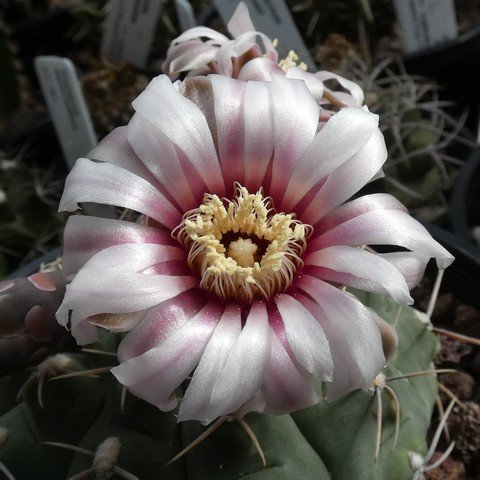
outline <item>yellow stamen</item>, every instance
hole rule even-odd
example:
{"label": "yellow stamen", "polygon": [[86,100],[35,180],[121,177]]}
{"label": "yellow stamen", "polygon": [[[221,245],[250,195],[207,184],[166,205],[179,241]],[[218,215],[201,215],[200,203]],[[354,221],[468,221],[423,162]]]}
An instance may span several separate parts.
{"label": "yellow stamen", "polygon": [[186,213],[181,223],[174,231],[172,235],[189,250],[188,259],[189,266],[201,275],[200,287],[210,290],[222,298],[228,298],[250,301],[259,297],[269,298],[275,294],[286,289],[292,283],[296,270],[304,264],[300,257],[306,247],[306,240],[313,228],[296,220],[294,214],[275,213],[271,199],[263,196],[261,190],[252,195],[243,187],[236,183],[234,200],[222,199],[215,195],[206,194],[202,204],[198,208]]}
{"label": "yellow stamen", "polygon": [[307,65],[303,62],[298,63],[299,61],[299,57],[294,50],[290,50],[286,58],[281,60],[279,63],[280,68],[281,68],[286,72],[289,68],[293,67],[297,67],[305,71],[307,71]]}

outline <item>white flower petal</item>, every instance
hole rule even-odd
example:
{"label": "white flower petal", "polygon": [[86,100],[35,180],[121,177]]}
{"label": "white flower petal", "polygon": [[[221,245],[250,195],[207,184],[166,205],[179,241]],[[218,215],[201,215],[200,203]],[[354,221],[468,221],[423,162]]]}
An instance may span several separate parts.
{"label": "white flower petal", "polygon": [[241,331],[241,325],[240,310],[239,306],[232,304],[227,306],[215,330],[204,351],[190,383],[185,393],[179,412],[178,417],[179,421],[190,420],[199,420],[206,424],[213,420],[212,412],[209,407],[210,400],[214,384],[221,373],[227,359]]}
{"label": "white flower petal", "polygon": [[66,180],[65,189],[59,207],[59,211],[74,211],[78,209],[81,202],[91,202],[128,208],[144,214],[156,220],[167,227],[174,228],[179,222],[181,218],[180,212],[153,186],[142,178],[124,169],[108,163],[96,163],[84,158],[79,158]]}
{"label": "white flower petal", "polygon": [[188,160],[209,189],[221,196],[225,194],[225,187],[211,134],[205,117],[197,106],[192,102],[184,97],[172,84],[166,75],[160,75],[152,80],[149,85],[132,104],[135,110],[156,127],[178,147],[186,156]]}
{"label": "white flower petal", "polygon": [[331,381],[333,376],[333,364],[328,341],[323,330],[304,306],[290,295],[280,294],[275,297],[275,301],[285,327],[286,336],[290,347],[301,365],[308,371],[314,374],[324,381]]}
{"label": "white flower petal", "polygon": [[413,300],[409,294],[409,289],[404,277],[397,268],[380,256],[362,249],[342,245],[329,247],[314,252],[307,256],[304,264],[318,267],[315,276],[335,283],[347,285],[367,291],[391,296],[397,303],[412,304]]}
{"label": "white flower petal", "polygon": [[264,302],[257,301],[252,306],[244,326],[226,360],[223,368],[215,382],[210,400],[208,412],[210,420],[238,410],[255,395],[263,382],[268,358],[270,354],[270,330],[268,320],[268,316]]}

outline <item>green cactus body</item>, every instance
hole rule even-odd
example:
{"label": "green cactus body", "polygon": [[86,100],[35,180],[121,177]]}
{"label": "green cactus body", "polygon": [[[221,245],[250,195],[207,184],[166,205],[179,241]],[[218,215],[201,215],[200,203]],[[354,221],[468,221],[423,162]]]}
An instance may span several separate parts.
{"label": "green cactus body", "polygon": [[[9,431],[8,438],[0,448],[0,459],[10,470],[17,480],[63,480],[91,468],[93,453],[106,438],[117,437],[121,445],[117,466],[143,480],[228,480],[246,478],[253,480],[304,480],[397,479],[410,479],[412,475],[407,452],[426,453],[425,439],[437,391],[436,379],[430,376],[395,381],[389,384],[398,396],[401,412],[400,436],[395,451],[391,452],[394,427],[393,405],[389,397],[383,393],[383,431],[379,458],[374,460],[376,412],[374,398],[371,392],[356,391],[331,404],[324,403],[289,415],[280,416],[249,414],[244,418],[257,438],[265,455],[267,467],[263,468],[255,447],[239,423],[226,421],[219,429],[179,460],[167,466],[167,462],[205,430],[198,422],[188,422],[178,425],[173,413],[163,413],[140,399],[127,395],[123,411],[121,407],[122,388],[110,375],[99,378],[80,377],[46,381],[43,390],[44,409],[38,405],[36,386],[31,386],[20,403],[15,404],[14,397],[26,375],[22,373],[1,380],[2,395],[0,425]],[[399,346],[384,374],[389,376],[429,369],[438,347],[437,340],[416,317],[413,309],[403,306],[398,322]],[[360,299],[392,324],[396,320],[399,306],[384,297],[357,293]],[[114,364],[116,359],[89,353],[73,354],[72,368],[76,370],[102,367]],[[99,343],[91,348],[115,352],[118,340],[106,332]],[[61,442],[90,451],[92,455],[42,444],[45,441]]]}

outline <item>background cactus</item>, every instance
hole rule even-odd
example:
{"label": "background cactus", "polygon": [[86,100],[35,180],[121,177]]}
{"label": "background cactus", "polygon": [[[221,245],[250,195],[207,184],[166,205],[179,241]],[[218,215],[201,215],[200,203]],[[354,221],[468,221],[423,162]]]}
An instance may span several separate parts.
{"label": "background cactus", "polygon": [[47,170],[27,163],[23,157],[30,145],[26,146],[13,159],[0,152],[0,280],[6,275],[17,268],[19,264],[29,261],[40,253],[50,250],[59,244],[65,217],[57,213],[57,207],[63,185],[63,176],[55,170],[56,166],[53,162]]}
{"label": "background cactus", "polygon": [[[374,400],[371,393],[356,391],[330,405],[322,404],[285,416],[250,414],[245,419],[258,439],[266,458],[267,468],[263,469],[260,458],[250,439],[237,422],[227,422],[202,443],[172,465],[166,466],[167,462],[205,430],[198,422],[177,423],[173,413],[164,413],[127,393],[123,412],[121,408],[122,388],[109,374],[101,377],[79,377],[45,381],[43,388],[43,408],[39,405],[37,383],[31,382],[19,404],[14,398],[29,373],[22,372],[0,379],[0,426],[9,432],[0,450],[0,459],[10,470],[17,480],[52,480],[68,478],[92,467],[92,456],[41,443],[60,442],[94,452],[107,437],[117,437],[121,445],[117,466],[142,479],[204,479],[223,480],[247,477],[253,480],[328,479],[411,479],[412,473],[407,452],[426,453],[425,439],[437,391],[436,380],[432,377],[419,377],[390,383],[399,398],[401,413],[401,428],[397,448],[391,453],[394,428],[394,418],[391,400],[384,394],[383,433],[379,459],[374,459],[376,417]],[[398,322],[399,348],[385,372],[387,376],[428,369],[438,348],[437,340],[416,317],[414,309],[403,307]],[[107,367],[115,363],[115,358],[91,353],[68,353],[67,371]],[[361,299],[390,322],[396,321],[399,306],[386,298],[363,293]],[[119,338],[105,332],[100,342],[91,348],[115,352]]]}
{"label": "background cactus", "polygon": [[389,58],[370,68],[353,46],[345,37],[335,34],[327,38],[318,55],[323,65],[360,85],[365,93],[365,103],[372,112],[379,114],[381,131],[384,135],[388,151],[388,158],[383,167],[385,176],[375,188],[381,187],[385,191],[392,194],[409,207],[411,214],[424,221],[435,222],[448,212],[448,194],[461,167],[475,144],[472,137],[463,129],[467,114],[466,110],[460,116],[456,114],[455,103],[441,98],[441,87],[432,79],[408,74],[399,58],[395,60]]}
{"label": "background cactus", "polygon": [[134,112],[131,102],[146,88],[149,81],[145,75],[138,73],[128,62],[122,62],[118,64],[112,63],[105,59],[99,60],[84,54],[81,62],[86,66],[86,71],[81,80],[86,101],[94,123],[97,136],[102,138],[117,126],[127,124]]}

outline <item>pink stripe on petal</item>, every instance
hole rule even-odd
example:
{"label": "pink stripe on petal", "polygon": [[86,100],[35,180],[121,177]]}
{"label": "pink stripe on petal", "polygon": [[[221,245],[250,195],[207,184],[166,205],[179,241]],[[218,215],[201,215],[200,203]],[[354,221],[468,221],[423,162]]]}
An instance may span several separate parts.
{"label": "pink stripe on petal", "polygon": [[194,167],[211,191],[221,196],[225,194],[225,187],[212,138],[205,116],[195,104],[183,96],[165,75],[160,75],[152,80],[148,86],[132,104],[135,110],[155,126],[185,153],[189,161]]}
{"label": "pink stripe on petal", "polygon": [[204,295],[199,290],[190,290],[179,295],[151,308],[142,320],[140,324],[131,331],[123,340],[118,349],[118,357],[121,362],[125,362],[131,358],[136,357],[142,354],[160,344],[164,341],[196,315],[197,315],[207,302]]}
{"label": "pink stripe on petal", "polygon": [[192,276],[175,277],[168,275],[146,275],[139,272],[162,261],[179,260],[183,258],[185,254],[180,248],[169,246],[145,244],[128,244],[111,247],[102,251],[90,259],[74,278],[71,284],[67,286],[64,302],[69,308],[80,311],[85,317],[101,313],[129,313],[149,308],[192,288],[198,284],[198,279]]}
{"label": "pink stripe on petal", "polygon": [[270,328],[270,341],[271,349],[267,364],[267,369],[265,375],[265,380],[261,390],[265,401],[265,413],[280,414],[290,413],[293,411],[313,405],[319,402],[319,397],[314,388],[311,376],[304,371],[302,372],[295,366],[274,332]]}
{"label": "pink stripe on petal", "polygon": [[272,116],[269,99],[269,88],[267,84],[263,82],[250,82],[246,84],[243,118],[245,133],[245,157],[244,161],[245,173],[245,186],[250,192],[258,190],[262,184],[273,152],[273,139]]}
{"label": "pink stripe on petal", "polygon": [[264,303],[260,301],[255,301],[251,308],[244,326],[226,360],[223,368],[215,381],[208,408],[209,420],[237,411],[254,396],[263,383],[266,368],[266,364],[270,354],[270,331],[267,311]]}
{"label": "pink stripe on petal", "polygon": [[181,221],[181,215],[163,195],[149,183],[140,177],[124,169],[108,163],[97,163],[81,158],[76,163],[66,180],[65,189],[59,205],[59,211],[74,211],[79,208],[79,202],[90,202],[129,208],[149,216],[169,228],[174,228]]}
{"label": "pink stripe on petal", "polygon": [[[177,156],[173,143],[157,128],[147,120],[137,113],[136,113],[129,122],[127,135],[132,146],[138,156],[166,191],[174,198],[181,208],[183,212],[193,209],[197,206],[197,202],[191,190],[189,182]],[[197,197],[203,194],[203,192],[197,192]]]}
{"label": "pink stripe on petal", "polygon": [[288,79],[279,75],[274,75],[270,84],[271,108],[273,113],[274,145],[271,187],[269,193],[281,210],[282,206],[279,201],[283,195],[295,166],[313,140],[317,128],[319,116],[319,107],[311,95],[304,82],[300,80]]}
{"label": "pink stripe on petal", "polygon": [[220,163],[225,181],[228,189],[230,189],[235,181],[239,182],[243,185],[244,179],[245,137],[243,115],[245,88],[247,84],[243,82],[219,75],[210,75],[209,78],[211,82],[213,91],[215,116],[216,121],[217,143]]}
{"label": "pink stripe on petal", "polygon": [[330,118],[313,140],[295,168],[285,193],[285,203],[283,209],[290,209],[318,182],[360,151],[378,128],[378,116],[362,109],[354,107],[342,109]]}
{"label": "pink stripe on petal", "polygon": [[208,304],[194,317],[181,328],[175,332],[162,343],[139,356],[122,363],[111,371],[121,383],[127,387],[131,392],[149,402],[160,407],[168,400],[175,389],[180,385],[196,366],[219,320],[221,313],[218,302]]}
{"label": "pink stripe on petal", "polygon": [[341,165],[327,176],[325,183],[310,203],[303,213],[298,212],[301,216],[303,221],[312,225],[316,223],[333,209],[348,199],[370,181],[381,168],[387,157],[387,152],[384,139],[382,133],[377,129],[363,148],[350,159]]}
{"label": "pink stripe on petal", "polygon": [[340,245],[356,246],[361,245],[392,245],[404,247],[421,256],[436,258],[438,268],[447,268],[453,261],[453,256],[431,237],[427,230],[417,221],[401,210],[374,210],[362,214],[333,228],[316,238],[309,246],[312,251],[329,246]]}
{"label": "pink stripe on petal", "polygon": [[322,329],[320,326],[302,304],[292,297],[281,293],[274,298],[283,321],[288,342],[296,358],[303,367],[309,372],[314,374],[324,381],[331,381],[333,374],[333,364],[328,342]]}
{"label": "pink stripe on petal", "polygon": [[133,150],[127,138],[127,126],[122,126],[116,128],[100,141],[98,145],[91,150],[86,156],[88,159],[111,163],[127,170],[145,179],[150,183],[154,183],[154,178],[142,162],[137,156]]}
{"label": "pink stripe on petal", "polygon": [[377,210],[399,210],[407,212],[407,208],[393,196],[388,194],[378,193],[380,194],[365,195],[342,205],[338,207],[318,222],[315,226],[315,231],[314,236],[321,234],[366,212]]}
{"label": "pink stripe on petal", "polygon": [[333,400],[350,391],[357,388],[369,389],[373,380],[384,367],[386,362],[382,346],[382,341],[379,329],[371,311],[361,304],[357,299],[325,282],[303,274],[300,279],[296,282],[296,286],[308,294],[315,301],[314,305],[305,298],[304,303],[323,328],[328,339],[334,362],[334,371],[333,382],[328,388],[328,400]]}
{"label": "pink stripe on petal", "polygon": [[133,243],[154,243],[170,245],[176,245],[169,233],[160,229],[119,220],[107,219],[79,215],[75,215],[68,218],[64,233],[63,258],[63,271],[66,276],[76,272],[95,254],[102,250],[115,245]]}
{"label": "pink stripe on petal", "polygon": [[226,308],[217,326],[203,353],[192,379],[184,395],[180,408],[178,416],[178,421],[191,420],[198,420],[206,424],[211,422],[214,418],[210,410],[209,405],[213,387],[224,366],[227,359],[241,331],[241,311],[238,305],[230,304]]}
{"label": "pink stripe on petal", "polygon": [[308,255],[305,260],[305,266],[311,265],[323,268],[317,276],[323,279],[337,283],[346,285],[372,292],[391,296],[397,303],[412,304],[413,300],[409,294],[409,288],[402,274],[390,263],[379,255],[357,248],[342,245],[324,248]]}

